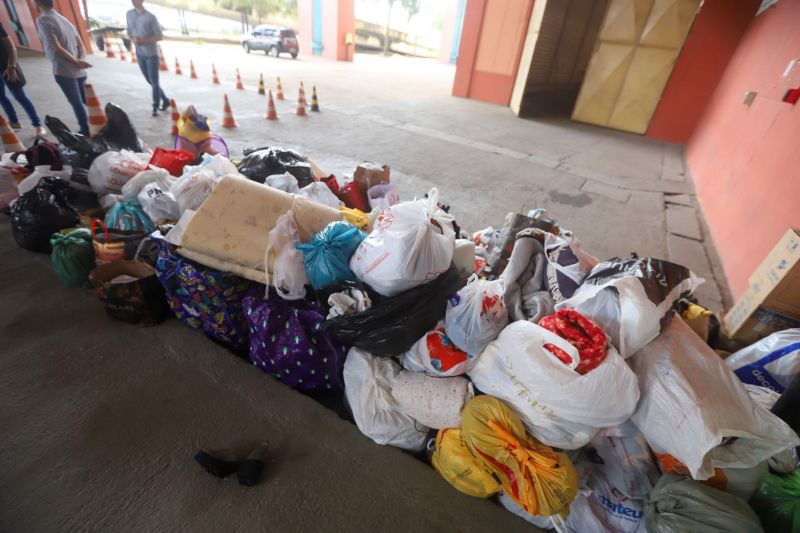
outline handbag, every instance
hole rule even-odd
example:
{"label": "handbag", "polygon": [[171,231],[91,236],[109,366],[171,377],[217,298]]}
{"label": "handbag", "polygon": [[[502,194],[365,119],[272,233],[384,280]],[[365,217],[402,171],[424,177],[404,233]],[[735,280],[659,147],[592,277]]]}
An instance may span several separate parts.
{"label": "handbag", "polygon": [[[103,221],[99,219],[94,219],[91,223],[92,242],[95,254],[96,265],[100,265],[116,261],[133,259],[136,254],[136,250],[145,236],[144,232],[138,231],[122,231],[120,230],[110,231]],[[103,228],[103,234],[97,235],[96,228],[98,224]]]}
{"label": "handbag", "polygon": [[15,64],[15,68],[18,79],[16,82],[11,82],[3,76],[5,82],[10,88],[15,90],[23,88],[26,84],[26,79],[22,70],[19,64]]}
{"label": "handbag", "polygon": [[[121,260],[99,265],[90,272],[89,278],[108,315],[118,320],[144,326],[157,324],[165,318],[168,312],[168,308],[163,288],[159,282],[154,268],[138,259],[138,253],[136,253],[133,260]],[[125,276],[125,280],[118,280],[119,276]]]}

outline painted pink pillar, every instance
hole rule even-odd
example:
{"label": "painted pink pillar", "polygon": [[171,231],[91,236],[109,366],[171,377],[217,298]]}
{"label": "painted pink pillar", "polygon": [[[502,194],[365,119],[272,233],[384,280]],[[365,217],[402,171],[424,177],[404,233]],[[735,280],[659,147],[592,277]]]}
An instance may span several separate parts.
{"label": "painted pink pillar", "polygon": [[[345,43],[345,37],[347,33],[355,34],[355,23],[354,0],[320,0],[322,4],[322,57],[331,60],[352,61],[354,45],[348,47]],[[313,23],[313,6],[314,0],[297,0],[298,20],[298,39],[301,53],[305,55],[312,55]]]}
{"label": "painted pink pillar", "polygon": [[298,25],[297,30],[297,36],[300,53],[302,55],[312,55],[312,30],[313,26],[312,15],[312,4],[313,0],[297,0]]}

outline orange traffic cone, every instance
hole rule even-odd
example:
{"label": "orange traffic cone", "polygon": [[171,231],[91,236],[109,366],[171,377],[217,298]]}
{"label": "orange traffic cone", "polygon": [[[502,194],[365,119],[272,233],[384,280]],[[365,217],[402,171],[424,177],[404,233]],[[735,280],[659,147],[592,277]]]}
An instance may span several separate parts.
{"label": "orange traffic cone", "polygon": [[90,136],[94,137],[107,122],[107,118],[95,93],[92,84],[84,84],[86,99],[86,105],[88,109],[88,115]]}
{"label": "orange traffic cone", "polygon": [[258,94],[261,95],[267,94],[266,93],[263,74],[260,74],[259,81],[258,90]]}
{"label": "orange traffic cone", "polygon": [[106,39],[104,39],[105,47],[106,54],[107,58],[115,58],[116,56],[113,50],[113,45]]}
{"label": "orange traffic cone", "polygon": [[268,94],[268,109],[265,118],[269,120],[277,120],[278,118],[271,90],[270,90]]}
{"label": "orange traffic cone", "polygon": [[282,88],[280,77],[278,77],[277,80],[277,89],[276,98],[279,100],[283,100],[285,99]]}
{"label": "orange traffic cone", "polygon": [[225,128],[235,128],[238,126],[236,122],[233,117],[231,109],[227,95],[224,95],[224,109],[222,127]]}
{"label": "orange traffic cone", "polygon": [[175,61],[175,74],[180,76],[181,74],[182,76],[182,70],[180,66],[178,58],[176,56]]}
{"label": "orange traffic cone", "polygon": [[190,78],[193,79],[198,79],[198,77],[192,60],[190,60]]}
{"label": "orange traffic cone", "polygon": [[2,116],[0,116],[0,134],[4,147],[4,152],[21,152],[26,150],[25,146],[20,141],[17,135],[10,127],[6,119]]}
{"label": "orange traffic cone", "polygon": [[320,110],[318,102],[317,94],[315,86],[312,86],[312,95],[311,104],[309,110],[315,112],[319,112]]}
{"label": "orange traffic cone", "polygon": [[301,91],[298,96],[298,100],[296,112],[296,115],[302,116],[306,116],[305,101]]}
{"label": "orange traffic cone", "polygon": [[131,60],[132,64],[138,64],[138,60],[135,52],[135,48],[134,46],[131,50]]}
{"label": "orange traffic cone", "polygon": [[239,70],[237,67],[236,74],[236,89],[241,90],[245,89],[244,88],[240,75]]}
{"label": "orange traffic cone", "polygon": [[168,67],[164,57],[162,49],[161,49],[159,45],[159,51],[160,61],[159,70],[162,71],[168,71]]}
{"label": "orange traffic cone", "polygon": [[215,68],[214,64],[212,64],[212,83],[215,84],[220,84],[220,81],[218,77],[217,72]]}
{"label": "orange traffic cone", "polygon": [[119,46],[119,59],[122,61],[127,61],[127,58],[125,52],[125,48],[124,43],[121,43],[117,46]]}
{"label": "orange traffic cone", "polygon": [[302,99],[304,106],[308,104],[307,103],[304,88],[302,80],[300,83],[299,94]]}
{"label": "orange traffic cone", "polygon": [[180,114],[178,111],[176,103],[174,99],[170,99],[171,109],[171,117],[172,121],[171,134],[176,137],[179,135],[178,123],[180,118]]}

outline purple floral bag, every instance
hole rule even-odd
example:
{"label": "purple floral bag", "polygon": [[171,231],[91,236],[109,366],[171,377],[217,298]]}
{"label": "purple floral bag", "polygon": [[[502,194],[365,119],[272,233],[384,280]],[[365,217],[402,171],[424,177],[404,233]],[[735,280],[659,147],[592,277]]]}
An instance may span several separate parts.
{"label": "purple floral bag", "polygon": [[264,286],[237,276],[228,272],[222,272],[193,262],[176,254],[172,246],[164,240],[158,240],[159,248],[159,255],[155,266],[158,278],[164,288],[170,308],[179,320],[190,327],[201,329],[210,337],[236,350],[245,351],[248,345],[247,325],[242,307],[242,300],[245,295],[263,293]]}
{"label": "purple floral bag", "polygon": [[289,301],[278,298],[265,299],[248,296],[242,302],[249,328],[250,342],[250,358],[254,365],[293,388],[302,391],[325,390],[343,390],[342,371],[347,349],[332,339],[324,327],[325,318],[317,304],[304,301]]}

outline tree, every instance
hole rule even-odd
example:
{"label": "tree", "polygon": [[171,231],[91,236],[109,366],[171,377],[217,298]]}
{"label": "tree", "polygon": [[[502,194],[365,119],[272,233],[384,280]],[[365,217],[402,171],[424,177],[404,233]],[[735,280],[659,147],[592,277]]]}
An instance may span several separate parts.
{"label": "tree", "polygon": [[[383,52],[385,56],[389,54],[390,41],[390,35],[389,37],[390,29],[391,15],[393,4],[398,0],[387,0],[388,6],[387,21],[385,29],[384,44]],[[407,20],[409,20],[419,12],[420,0],[400,0],[403,8],[407,15]]]}

